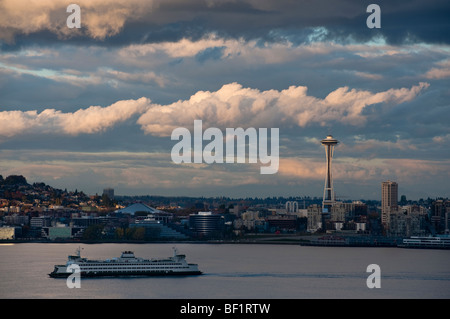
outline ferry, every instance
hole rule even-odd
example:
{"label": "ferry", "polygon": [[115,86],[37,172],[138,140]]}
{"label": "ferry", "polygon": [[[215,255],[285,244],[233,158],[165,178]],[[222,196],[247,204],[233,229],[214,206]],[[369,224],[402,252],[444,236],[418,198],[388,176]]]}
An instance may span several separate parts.
{"label": "ferry", "polygon": [[111,259],[101,260],[91,260],[81,257],[80,248],[78,248],[75,255],[69,255],[65,265],[55,265],[53,271],[48,275],[53,278],[64,278],[69,276],[74,273],[74,268],[78,270],[81,277],[102,277],[107,276],[111,277],[128,276],[172,276],[201,275],[202,273],[198,268],[198,264],[191,264],[187,262],[184,254],[179,254],[174,247],[174,256],[162,259],[147,259],[136,257],[132,251],[123,251],[120,257],[116,257]]}
{"label": "ferry", "polygon": [[450,249],[450,237],[446,236],[439,237],[427,236],[410,236],[412,237],[403,239],[403,243],[397,246],[407,248],[427,248],[446,249]]}

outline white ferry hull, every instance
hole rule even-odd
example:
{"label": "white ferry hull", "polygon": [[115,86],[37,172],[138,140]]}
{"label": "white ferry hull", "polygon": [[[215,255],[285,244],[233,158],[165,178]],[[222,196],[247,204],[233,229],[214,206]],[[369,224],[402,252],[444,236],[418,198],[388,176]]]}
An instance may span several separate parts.
{"label": "white ferry hull", "polygon": [[198,264],[188,264],[185,259],[185,255],[179,255],[175,253],[173,257],[162,259],[148,259],[138,258],[134,256],[133,252],[124,252],[120,258],[116,258],[105,260],[90,260],[86,258],[81,258],[78,251],[78,256],[69,256],[66,265],[55,265],[54,270],[48,275],[53,278],[67,278],[76,271],[82,277],[112,277],[135,276],[180,276],[201,275],[202,273],[198,268]]}
{"label": "white ferry hull", "polygon": [[430,236],[428,237],[412,236],[409,238],[404,239],[402,244],[398,245],[399,247],[404,248],[413,248],[434,249],[450,249],[450,237],[447,236],[443,237],[434,237]]}
{"label": "white ferry hull", "polygon": [[[143,276],[185,276],[200,275],[203,273],[199,270],[185,271],[161,270],[148,270],[144,271],[88,271],[80,271],[80,276],[85,278],[92,277],[123,277],[128,276],[132,277]],[[66,278],[75,273],[71,272],[67,272],[65,269],[66,267],[64,266],[64,271],[63,269],[59,269],[49,274],[50,277],[55,278]]]}

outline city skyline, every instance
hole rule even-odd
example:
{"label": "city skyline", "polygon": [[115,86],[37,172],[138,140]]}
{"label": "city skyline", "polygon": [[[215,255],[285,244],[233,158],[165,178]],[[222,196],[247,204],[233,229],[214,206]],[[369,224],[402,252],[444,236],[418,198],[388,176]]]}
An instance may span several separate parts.
{"label": "city skyline", "polygon": [[[195,0],[182,4],[178,1],[78,1],[81,11],[81,29],[69,29],[66,25],[68,1],[54,5],[45,1],[23,5],[7,0],[0,4],[0,154],[0,175],[24,175],[29,182],[42,182],[55,187],[101,194],[104,188],[113,188],[116,195],[213,196],[246,197],[297,196],[322,197],[326,170],[321,138],[331,134],[340,141],[333,161],[333,181],[336,199],[381,199],[380,183],[391,179],[399,184],[398,194],[411,199],[445,197],[449,195],[450,152],[447,146],[450,141],[449,117],[450,73],[450,26],[446,18],[450,8],[445,1],[417,1],[412,4],[393,4],[388,1],[377,1],[381,8],[381,29],[369,29],[366,24],[368,2],[357,3],[322,0],[307,6],[302,2],[244,0],[215,2]],[[171,159],[171,150],[175,143],[169,136],[177,126],[191,129],[195,120],[202,120],[204,128],[279,128],[279,171],[272,175],[260,175],[260,164],[175,164]]]}

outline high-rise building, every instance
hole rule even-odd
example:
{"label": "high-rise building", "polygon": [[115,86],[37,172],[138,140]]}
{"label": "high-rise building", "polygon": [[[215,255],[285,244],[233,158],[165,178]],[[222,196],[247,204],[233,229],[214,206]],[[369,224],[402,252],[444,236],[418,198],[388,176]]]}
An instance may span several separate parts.
{"label": "high-rise building", "polygon": [[105,188],[103,191],[103,195],[107,195],[109,199],[112,199],[110,200],[114,199],[114,189],[112,188]]}
{"label": "high-rise building", "polygon": [[389,181],[382,182],[382,208],[381,206],[382,213],[382,223],[386,226],[388,226],[390,221],[390,213],[398,211],[398,184],[395,182]]}
{"label": "high-rise building", "polygon": [[307,208],[307,231],[313,233],[322,228],[322,217],[321,219],[322,213],[322,208],[320,205],[315,204],[311,205]]}
{"label": "high-rise building", "polygon": [[435,230],[439,233],[449,233],[448,223],[448,219],[450,212],[450,200],[436,200],[432,202],[431,209],[431,223]]}

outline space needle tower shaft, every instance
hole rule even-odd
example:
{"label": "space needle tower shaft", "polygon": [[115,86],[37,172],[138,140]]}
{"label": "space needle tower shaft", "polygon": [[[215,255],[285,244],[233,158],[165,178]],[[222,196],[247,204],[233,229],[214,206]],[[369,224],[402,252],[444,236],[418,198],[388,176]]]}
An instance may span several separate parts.
{"label": "space needle tower shaft", "polygon": [[340,142],[335,139],[329,134],[326,138],[321,141],[321,144],[324,145],[325,149],[327,163],[323,200],[323,204],[322,206],[323,212],[329,212],[335,200],[332,175],[332,161],[334,150],[335,145],[336,145]]}

